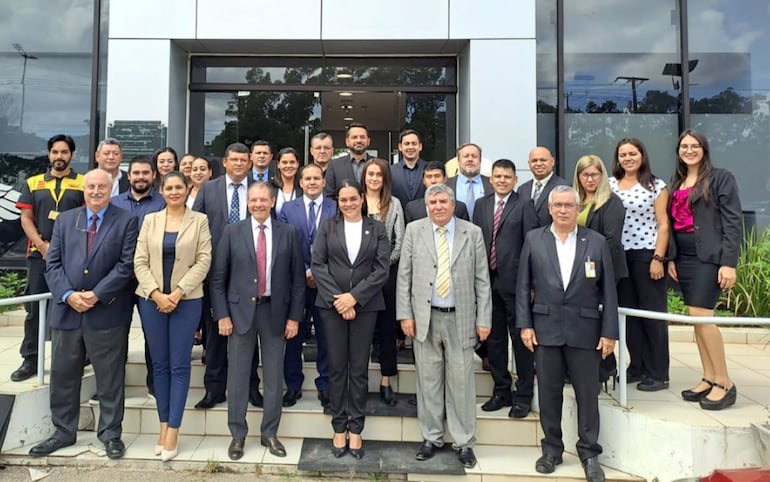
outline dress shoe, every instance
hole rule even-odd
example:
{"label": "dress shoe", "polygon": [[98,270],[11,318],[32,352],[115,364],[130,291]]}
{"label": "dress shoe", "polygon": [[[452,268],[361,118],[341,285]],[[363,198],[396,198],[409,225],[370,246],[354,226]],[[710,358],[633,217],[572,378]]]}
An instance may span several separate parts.
{"label": "dress shoe", "polygon": [[605,475],[603,470],[600,465],[596,456],[583,460],[582,463],[584,470],[586,481],[591,482],[605,482]]}
{"label": "dress shoe", "polygon": [[249,398],[249,402],[255,407],[262,408],[264,404],[264,400],[262,395],[258,390],[251,393],[250,392]]}
{"label": "dress shoe", "polygon": [[178,452],[178,445],[177,448],[175,448],[171,450],[167,450],[163,449],[161,453],[161,461],[164,462],[169,461],[173,459],[177,456]]}
{"label": "dress shoe", "polygon": [[302,399],[302,392],[293,390],[287,390],[283,397],[282,402],[282,407],[290,407],[295,405],[298,399]]}
{"label": "dress shoe", "polygon": [[19,368],[11,374],[10,379],[15,382],[18,382],[26,380],[36,375],[37,375],[37,360],[27,360],[25,359]]}
{"label": "dress shoe", "polygon": [[124,455],[125,451],[125,445],[120,438],[115,438],[105,442],[105,448],[107,457],[111,459],[119,459]]}
{"label": "dress shoe", "polygon": [[318,392],[318,399],[320,402],[323,408],[329,408],[330,404],[330,399],[328,390],[323,390]]}
{"label": "dress shoe", "polygon": [[702,377],[702,381],[709,385],[707,389],[699,392],[689,389],[681,392],[682,398],[686,401],[693,402],[697,402],[706,397],[712,390],[714,383]]}
{"label": "dress shoe", "polygon": [[650,392],[658,391],[666,389],[669,387],[669,383],[666,381],[657,380],[647,377],[637,384],[637,389],[641,391]]}
{"label": "dress shoe", "polygon": [[351,434],[350,439],[348,442],[348,448],[350,455],[354,457],[355,459],[359,460],[364,457],[363,440],[361,440],[361,446],[358,448],[352,448],[350,444],[355,436],[356,437],[361,438],[360,434]]}
{"label": "dress shoe", "polygon": [[163,450],[163,445],[161,444],[157,444],[159,445],[155,445],[153,452],[154,455],[159,456],[162,454]]}
{"label": "dress shoe", "polygon": [[491,366],[488,358],[487,357],[483,357],[485,358],[482,358],[482,370],[489,372],[491,372]]}
{"label": "dress shoe", "polygon": [[412,395],[407,399],[408,404],[415,406],[417,405],[417,402],[416,395]]}
{"label": "dress shoe", "polygon": [[348,448],[347,439],[344,446],[340,447],[338,447],[334,445],[334,441],[332,441],[332,452],[335,458],[341,458],[347,452]]}
{"label": "dress shoe", "polygon": [[562,456],[555,456],[548,454],[544,454],[539,458],[538,458],[535,465],[535,469],[538,473],[547,474],[554,473],[556,466],[562,464],[563,460]]}
{"label": "dress shoe", "polygon": [[206,392],[204,396],[195,406],[196,409],[208,409],[214,407],[216,404],[221,403],[226,401],[226,397],[224,395],[216,396],[210,392]]}
{"label": "dress shoe", "polygon": [[386,386],[380,385],[380,397],[383,402],[388,406],[392,407],[398,404],[398,400],[390,385]]}
{"label": "dress shoe", "polygon": [[428,460],[434,457],[435,453],[442,448],[435,445],[431,441],[424,440],[418,451],[416,455],[416,460],[423,461]]}
{"label": "dress shoe", "polygon": [[512,401],[510,399],[506,399],[502,397],[497,395],[493,395],[489,400],[482,404],[481,409],[484,411],[489,412],[498,410],[501,408],[512,405]]}
{"label": "dress shoe", "polygon": [[261,445],[268,448],[269,452],[273,455],[277,457],[286,457],[286,451],[284,445],[279,441],[277,437],[273,436],[271,437],[261,437],[260,441]]}
{"label": "dress shoe", "polygon": [[734,383],[729,390],[723,385],[718,383],[714,383],[712,388],[718,388],[725,392],[724,396],[718,400],[711,400],[705,397],[699,401],[700,407],[705,410],[721,410],[735,404],[737,397],[737,389]]}
{"label": "dress shoe", "polygon": [[643,374],[639,373],[640,374],[629,372],[627,369],[626,374],[626,382],[629,383],[634,383],[641,382],[645,377]]}
{"label": "dress shoe", "polygon": [[69,441],[63,441],[54,437],[52,437],[31,448],[29,454],[34,457],[41,457],[46,456],[62,448],[73,445],[75,442],[75,440]]}
{"label": "dress shoe", "polygon": [[473,451],[471,447],[462,447],[458,452],[458,459],[462,465],[466,468],[473,468],[476,464],[476,458]]}
{"label": "dress shoe", "polygon": [[531,410],[531,404],[519,401],[515,401],[513,405],[509,412],[508,416],[511,418],[524,418],[528,415]]}
{"label": "dress shoe", "polygon": [[233,438],[229,446],[228,451],[228,455],[231,460],[238,460],[242,458],[244,453],[245,438]]}

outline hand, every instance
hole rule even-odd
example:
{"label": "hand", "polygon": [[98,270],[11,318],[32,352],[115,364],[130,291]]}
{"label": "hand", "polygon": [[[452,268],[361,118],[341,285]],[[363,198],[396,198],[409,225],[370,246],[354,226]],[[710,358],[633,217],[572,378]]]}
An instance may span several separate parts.
{"label": "hand", "polygon": [[92,307],[96,305],[99,301],[98,297],[93,291],[89,290],[90,291],[85,291],[80,293],[82,297],[83,300],[92,305]]}
{"label": "hand", "polygon": [[36,244],[36,247],[40,253],[43,259],[46,259],[49,248],[49,244],[48,242],[44,242],[37,246]]}
{"label": "hand", "polygon": [[343,319],[348,321],[353,320],[356,318],[356,312],[354,308],[348,308],[350,309],[344,311],[340,313]]}
{"label": "hand", "polygon": [[649,273],[651,279],[656,280],[660,280],[665,276],[663,263],[653,259],[650,263]]}
{"label": "hand", "polygon": [[602,354],[602,359],[606,359],[609,355],[613,353],[615,345],[615,340],[610,338],[602,337],[601,336],[598,344],[595,350],[601,350]]}
{"label": "hand", "polygon": [[182,288],[176,287],[169,296],[169,300],[173,302],[175,307],[177,306],[179,302],[183,297],[184,295],[181,289]]}
{"label": "hand", "polygon": [[295,337],[298,333],[299,327],[299,321],[289,319],[286,323],[285,330],[285,337],[287,340]]}
{"label": "hand", "polygon": [[233,330],[233,326],[232,321],[230,317],[226,317],[218,320],[218,331],[221,336],[228,336],[232,334]]}
{"label": "hand", "polygon": [[314,289],[317,287],[316,283],[313,276],[311,272],[307,272],[306,275],[306,283],[307,287]]}
{"label": "hand", "polygon": [[669,261],[668,266],[668,273],[672,280],[676,282],[679,282],[678,277],[676,266],[674,261]]}
{"label": "hand", "polygon": [[82,293],[75,291],[69,295],[66,299],[66,303],[74,310],[79,313],[83,313],[93,308],[94,304],[92,304],[83,299]]}
{"label": "hand", "polygon": [[161,293],[158,289],[151,294],[152,300],[156,303],[158,311],[165,314],[170,313],[176,309],[177,303],[168,295]]}
{"label": "hand", "polygon": [[720,266],[718,273],[718,283],[722,289],[728,289],[732,287],[735,283],[737,279],[736,269],[732,267],[726,266]]}
{"label": "hand", "polygon": [[415,325],[415,319],[405,319],[400,321],[401,328],[405,335],[414,338],[416,330]]}
{"label": "hand", "polygon": [[481,342],[484,342],[488,337],[491,331],[491,327],[482,327],[477,325],[476,330],[478,337]]}
{"label": "hand", "polygon": [[346,311],[352,308],[356,305],[357,301],[349,292],[345,293],[334,295],[334,306],[337,311],[341,314]]}
{"label": "hand", "polygon": [[521,331],[520,336],[524,345],[529,351],[534,352],[534,348],[538,344],[534,329],[532,328],[522,328]]}

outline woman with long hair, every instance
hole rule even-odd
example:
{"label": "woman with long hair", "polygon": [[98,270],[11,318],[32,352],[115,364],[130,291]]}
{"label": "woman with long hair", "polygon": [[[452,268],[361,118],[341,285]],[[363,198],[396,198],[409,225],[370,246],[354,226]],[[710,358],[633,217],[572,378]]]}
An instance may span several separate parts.
{"label": "woman with long hair", "polygon": [[291,201],[302,195],[302,191],[299,185],[299,179],[297,175],[299,168],[299,154],[293,147],[286,147],[279,151],[277,157],[277,163],[278,175],[272,179],[272,183],[276,190],[276,200],[274,213],[277,217],[280,214],[283,204]]}
{"label": "woman with long hair", "polygon": [[187,207],[192,208],[195,199],[203,183],[211,179],[213,171],[211,163],[209,159],[201,156],[194,159],[190,169],[190,188],[187,200]]}
{"label": "woman with long hair", "polygon": [[179,170],[178,157],[176,151],[170,147],[166,146],[156,150],[154,153],[152,158],[156,173],[155,188],[159,189],[163,179],[168,173]]}

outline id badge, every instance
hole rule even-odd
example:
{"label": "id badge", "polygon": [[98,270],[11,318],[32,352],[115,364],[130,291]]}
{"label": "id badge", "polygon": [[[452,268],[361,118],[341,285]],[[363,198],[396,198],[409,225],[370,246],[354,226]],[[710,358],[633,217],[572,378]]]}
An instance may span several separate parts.
{"label": "id badge", "polygon": [[596,271],[595,262],[591,261],[589,257],[585,263],[585,272],[586,278],[587,278],[591,279],[596,278]]}
{"label": "id badge", "polygon": [[58,211],[54,210],[50,210],[48,215],[48,219],[53,220],[55,221],[59,215],[60,214]]}

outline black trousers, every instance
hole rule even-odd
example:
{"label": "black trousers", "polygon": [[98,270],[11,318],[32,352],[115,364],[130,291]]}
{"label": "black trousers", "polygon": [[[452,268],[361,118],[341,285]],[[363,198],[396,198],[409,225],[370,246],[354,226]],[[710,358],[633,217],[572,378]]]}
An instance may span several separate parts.
{"label": "black trousers", "polygon": [[383,288],[383,295],[385,302],[386,309],[377,313],[376,332],[375,337],[379,346],[381,376],[393,376],[397,375],[397,360],[396,337],[397,330],[396,313],[396,284],[398,264],[390,266],[389,278]]}
{"label": "black trousers", "polygon": [[[627,321],[627,344],[631,360],[628,369],[629,376],[644,376],[661,381],[669,381],[669,345],[667,321],[652,320],[628,316]],[[654,280],[650,278],[649,269],[653,254],[653,250],[626,250],[626,254],[629,276],[618,281],[618,294],[619,306],[661,312],[667,312],[667,292],[666,279]]]}
{"label": "black trousers", "polygon": [[[24,324],[24,337],[20,346],[20,355],[25,359],[33,362],[37,362],[38,352],[39,318],[39,302],[32,302],[24,304],[27,312]],[[46,262],[42,258],[34,257],[27,258],[27,282],[24,294],[29,295],[45,293],[49,291],[44,275],[46,266]],[[49,306],[52,300],[48,300]]]}

